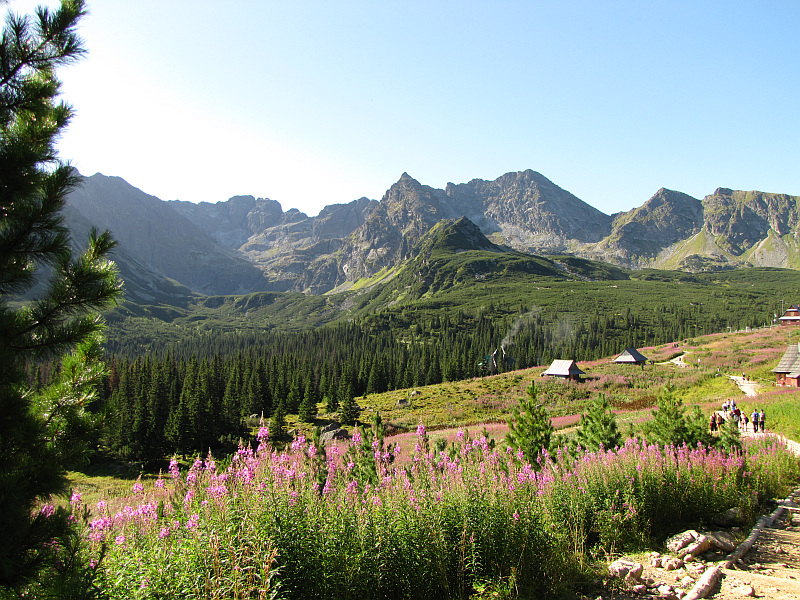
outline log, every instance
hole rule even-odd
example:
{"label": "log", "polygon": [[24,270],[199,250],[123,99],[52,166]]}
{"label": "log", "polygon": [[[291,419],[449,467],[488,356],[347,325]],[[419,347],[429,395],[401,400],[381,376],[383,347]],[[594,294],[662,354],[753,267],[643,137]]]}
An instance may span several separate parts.
{"label": "log", "polygon": [[699,600],[707,597],[714,587],[722,574],[721,566],[714,566],[714,567],[707,569],[696,583],[694,587],[684,596],[683,600]]}

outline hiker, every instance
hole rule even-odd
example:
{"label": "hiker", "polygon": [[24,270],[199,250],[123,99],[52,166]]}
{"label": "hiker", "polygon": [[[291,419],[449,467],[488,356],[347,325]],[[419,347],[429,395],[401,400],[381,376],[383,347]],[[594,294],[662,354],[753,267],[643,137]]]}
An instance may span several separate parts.
{"label": "hiker", "polygon": [[760,429],[762,433],[765,431],[765,420],[766,416],[763,408],[762,408],[760,413],[759,418]]}
{"label": "hiker", "polygon": [[743,418],[744,432],[748,432],[747,431],[749,420],[746,414],[745,414]]}
{"label": "hiker", "polygon": [[712,434],[717,430],[716,415],[712,414],[710,418],[710,424],[709,422],[710,427],[710,431]]}
{"label": "hiker", "polygon": [[717,427],[720,431],[725,421],[722,415],[718,414],[717,415]]}
{"label": "hiker", "polygon": [[759,425],[759,413],[757,409],[754,409],[753,413],[751,415],[751,419],[753,424],[754,432],[755,433],[759,432],[758,431]]}

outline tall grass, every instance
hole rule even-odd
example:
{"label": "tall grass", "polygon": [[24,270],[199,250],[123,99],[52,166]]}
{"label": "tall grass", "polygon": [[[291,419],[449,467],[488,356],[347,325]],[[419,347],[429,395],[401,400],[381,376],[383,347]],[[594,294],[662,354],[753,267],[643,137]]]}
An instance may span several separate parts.
{"label": "tall grass", "polygon": [[263,440],[257,451],[242,447],[226,466],[199,460],[184,474],[174,464],[169,475],[151,484],[137,483],[129,503],[99,503],[88,534],[98,553],[107,552],[99,569],[105,587],[113,597],[145,598],[180,597],[201,598],[335,597],[340,598],[465,598],[488,582],[501,583],[530,597],[550,597],[581,582],[594,555],[656,542],[685,525],[703,522],[719,511],[738,505],[751,513],[755,496],[775,496],[800,474],[797,461],[775,440],[752,447],[740,456],[700,448],[658,448],[633,439],[618,449],[569,457],[566,453],[527,464],[507,449],[492,448],[485,438],[472,439],[462,431],[448,451],[432,452],[424,428],[420,427],[414,453],[401,462],[377,440],[356,436],[345,452],[332,446],[327,453],[301,438],[279,453]]}

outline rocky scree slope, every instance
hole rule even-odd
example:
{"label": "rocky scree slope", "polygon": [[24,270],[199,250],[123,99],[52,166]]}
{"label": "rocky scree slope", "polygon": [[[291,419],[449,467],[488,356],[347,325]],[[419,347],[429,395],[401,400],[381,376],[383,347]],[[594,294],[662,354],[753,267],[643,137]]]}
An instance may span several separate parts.
{"label": "rocky scree slope", "polygon": [[746,265],[800,268],[800,247],[797,236],[800,213],[797,196],[737,191],[721,188],[702,200],[663,188],[637,209],[608,216],[532,170],[508,173],[492,181],[476,180],[439,189],[422,184],[405,173],[389,188],[380,201],[363,198],[344,204],[330,204],[313,218],[293,208],[285,212],[277,201],[240,195],[216,204],[158,200],[118,178],[97,174],[85,179],[84,185],[69,196],[71,219],[111,229],[120,244],[118,255],[135,264],[154,273],[202,294],[241,294],[259,291],[298,291],[314,294],[349,288],[355,281],[391,271],[413,256],[419,240],[439,222],[467,217],[494,244],[521,252],[540,254],[571,254],[631,268],[653,267],[692,270],[714,270]]}

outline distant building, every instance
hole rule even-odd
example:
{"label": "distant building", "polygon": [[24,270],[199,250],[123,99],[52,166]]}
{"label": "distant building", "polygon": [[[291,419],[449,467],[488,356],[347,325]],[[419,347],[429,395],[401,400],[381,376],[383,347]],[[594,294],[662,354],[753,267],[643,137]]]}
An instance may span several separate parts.
{"label": "distant building", "polygon": [[579,368],[574,360],[554,360],[548,369],[541,375],[561,378],[576,381],[580,381],[580,376],[586,373]]}
{"label": "distant building", "polygon": [[624,350],[618,357],[613,360],[614,363],[623,364],[630,364],[643,365],[649,360],[644,356],[635,348],[629,347]]}
{"label": "distant building", "polygon": [[780,325],[800,325],[800,307],[796,304],[791,305],[779,319]]}
{"label": "distant building", "polygon": [[790,344],[776,367],[772,370],[776,375],[776,385],[785,385],[793,387],[800,387],[800,344]]}

